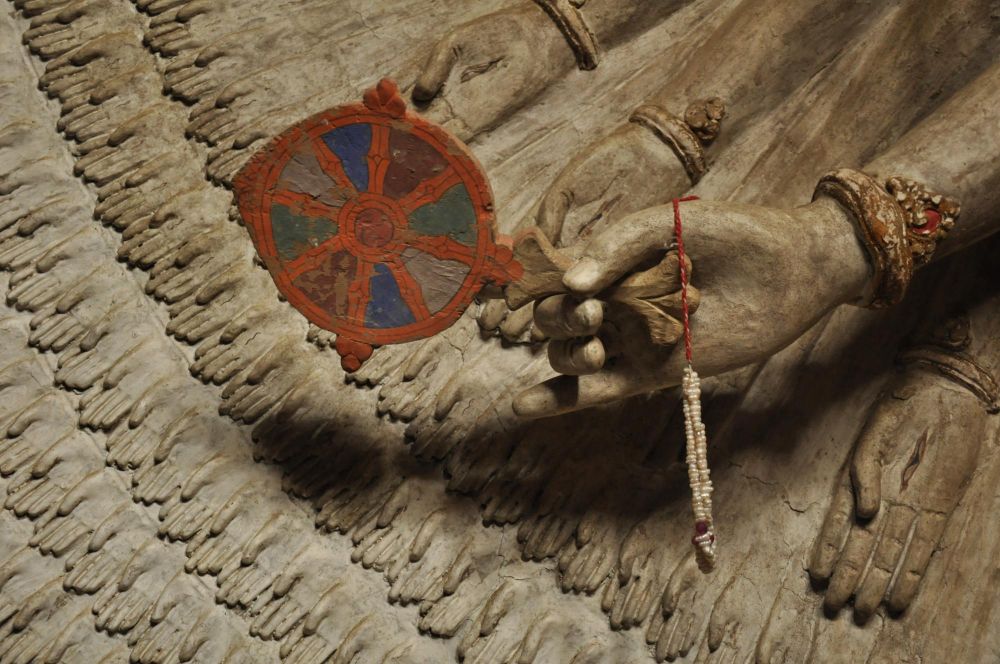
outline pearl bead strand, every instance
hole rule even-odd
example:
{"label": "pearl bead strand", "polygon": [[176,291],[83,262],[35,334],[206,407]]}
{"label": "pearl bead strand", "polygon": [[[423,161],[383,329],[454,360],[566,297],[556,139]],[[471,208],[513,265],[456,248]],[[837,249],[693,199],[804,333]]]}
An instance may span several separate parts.
{"label": "pearl bead strand", "polygon": [[680,203],[698,199],[697,196],[673,200],[675,240],[680,266],[681,295],[686,363],[682,381],[682,392],[686,445],[686,462],[692,495],[692,508],[695,520],[695,533],[692,539],[699,567],[705,574],[713,570],[716,558],[715,546],[716,538],[713,525],[712,506],[712,497],[713,490],[707,458],[707,436],[701,413],[701,399],[700,378],[693,368],[691,333],[687,291],[689,278],[683,242]]}
{"label": "pearl bead strand", "polygon": [[712,497],[713,489],[707,459],[707,435],[701,416],[700,391],[700,380],[698,375],[689,364],[685,369],[682,383],[686,446],[686,461],[692,496],[692,507],[695,520],[695,534],[692,539],[698,560],[699,568],[706,572],[712,571],[715,563],[715,539],[712,514]]}

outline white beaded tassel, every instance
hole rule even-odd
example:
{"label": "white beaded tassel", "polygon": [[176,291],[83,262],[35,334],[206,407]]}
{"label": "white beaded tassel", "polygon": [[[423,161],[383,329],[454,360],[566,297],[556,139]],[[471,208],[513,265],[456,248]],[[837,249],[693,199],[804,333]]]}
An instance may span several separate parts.
{"label": "white beaded tassel", "polygon": [[707,437],[701,414],[700,389],[700,378],[690,365],[685,368],[682,382],[686,445],[686,460],[692,496],[692,506],[695,519],[695,534],[692,539],[696,552],[699,568],[706,573],[715,568],[715,538],[712,513],[712,497],[713,490],[707,458]]}
{"label": "white beaded tassel", "polygon": [[686,459],[692,496],[692,507],[695,518],[695,534],[692,538],[699,567],[705,573],[712,571],[715,565],[715,536],[713,523],[711,498],[713,491],[707,459],[707,437],[701,414],[700,389],[700,380],[692,365],[693,360],[692,339],[688,301],[689,269],[683,242],[680,203],[697,200],[697,197],[692,196],[673,200],[674,224],[674,239],[678,253],[681,288],[682,318],[686,363],[682,383],[686,441]]}

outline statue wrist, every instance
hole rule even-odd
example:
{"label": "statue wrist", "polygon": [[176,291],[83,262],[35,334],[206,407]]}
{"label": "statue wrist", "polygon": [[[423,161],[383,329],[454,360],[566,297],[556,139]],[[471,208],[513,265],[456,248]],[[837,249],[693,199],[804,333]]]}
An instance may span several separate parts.
{"label": "statue wrist", "polygon": [[692,102],[686,110],[683,118],[677,116],[660,106],[652,104],[643,105],[636,109],[629,118],[630,122],[637,124],[651,131],[660,140],[670,147],[678,158],[687,173],[692,185],[697,184],[708,170],[705,149],[718,135],[726,112],[725,103],[719,97]]}
{"label": "statue wrist", "polygon": [[531,0],[546,13],[562,34],[575,57],[578,67],[582,70],[592,70],[596,68],[599,62],[599,46],[595,35],[581,10],[587,0]]}
{"label": "statue wrist", "polygon": [[990,413],[1000,413],[1000,388],[988,358],[978,357],[982,352],[977,353],[969,318],[966,314],[960,313],[939,324],[930,332],[902,351],[896,360],[904,367],[915,367],[936,373],[968,391],[979,400]]}
{"label": "statue wrist", "polygon": [[817,186],[813,198],[827,197],[839,204],[849,216],[857,236],[869,259],[871,277],[864,291],[854,304],[870,308],[884,308],[895,305],[904,297],[915,269],[929,262],[938,242],[943,239],[954,225],[960,210],[959,202],[945,196],[928,191],[916,182],[896,177],[881,181],[857,170],[841,169],[823,176]]}
{"label": "statue wrist", "polygon": [[872,270],[866,251],[855,233],[851,216],[844,208],[831,198],[823,196],[816,199],[804,208],[809,214],[809,218],[803,221],[810,229],[814,229],[812,251],[819,252],[830,261],[822,267],[829,279],[837,281],[838,304],[853,303],[861,300],[872,279]]}

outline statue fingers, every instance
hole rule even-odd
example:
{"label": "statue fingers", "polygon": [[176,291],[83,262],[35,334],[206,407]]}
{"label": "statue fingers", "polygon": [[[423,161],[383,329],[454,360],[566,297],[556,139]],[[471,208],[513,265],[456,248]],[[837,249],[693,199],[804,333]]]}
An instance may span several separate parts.
{"label": "statue fingers", "polygon": [[467,386],[466,382],[460,379],[457,380],[453,379],[448,381],[439,394],[434,404],[434,418],[439,421],[444,420],[455,406],[458,403],[465,398],[465,390]]}
{"label": "statue fingers", "polygon": [[[603,547],[599,547],[599,550],[593,554],[588,558],[588,567],[585,568],[586,576],[582,584],[582,589],[589,594],[597,591],[600,586],[609,576],[613,574],[613,568],[615,561],[613,554],[609,552]],[[594,562],[595,557],[598,560]]]}
{"label": "statue fingers", "polygon": [[659,630],[654,641],[652,642],[653,648],[655,662],[672,661],[677,658],[677,648],[673,645],[677,638],[676,634],[679,630],[680,616],[676,619],[664,618],[659,625]]}
{"label": "statue fingers", "polygon": [[540,619],[536,619],[517,649],[518,658],[516,664],[529,664],[536,661],[540,650],[551,636],[554,631],[558,629],[559,619],[547,611]]}
{"label": "statue fingers", "polygon": [[661,608],[664,615],[671,616],[678,610],[682,596],[697,584],[699,574],[696,557],[693,551],[689,551],[673,571],[662,597]]}
{"label": "statue fingers", "polygon": [[882,601],[894,572],[903,554],[907,538],[916,513],[912,508],[901,505],[894,505],[888,510],[883,529],[879,536],[871,563],[858,591],[854,602],[856,619],[863,623],[868,620]]}
{"label": "statue fingers", "polygon": [[908,608],[918,589],[932,555],[937,548],[947,522],[946,515],[935,512],[925,512],[919,516],[915,529],[896,579],[888,597],[888,606],[891,611],[899,613]]}
{"label": "statue fingers", "polygon": [[[781,587],[776,595],[756,645],[754,660],[755,664],[791,664],[795,662],[814,662],[813,650],[816,631],[818,627],[815,612],[816,605],[812,596],[802,596],[793,586],[783,582]],[[793,584],[797,584],[799,574],[793,573],[789,581],[794,579]]]}
{"label": "statue fingers", "polygon": [[438,336],[421,343],[410,358],[403,364],[400,378],[400,382],[409,382],[414,380],[428,369],[433,370],[435,365],[440,361],[442,353],[442,343],[446,342]]}
{"label": "statue fingers", "polygon": [[538,211],[536,225],[549,240],[555,245],[559,245],[563,227],[566,217],[573,201],[573,191],[563,183],[564,175],[560,176],[545,194]]}
{"label": "statue fingers", "polygon": [[542,343],[548,340],[548,336],[534,325],[532,320],[532,324],[530,328],[529,339],[531,343],[537,344]]}
{"label": "statue fingers", "polygon": [[737,664],[736,659],[737,651],[732,645],[739,636],[740,622],[730,620],[726,617],[719,617],[714,610],[710,618],[705,643],[701,652],[705,656],[704,660],[700,659],[701,653],[698,661],[727,664]]}
{"label": "statue fingers", "polygon": [[630,123],[586,148],[575,156],[559,174],[544,197],[537,216],[537,225],[554,244],[566,247],[574,244],[580,239],[617,221],[621,210],[635,210],[630,206],[643,198],[631,195],[630,180],[638,173],[648,172],[642,167],[648,165],[632,144],[633,132],[640,128]]}
{"label": "statue fingers", "polygon": [[833,573],[835,564],[840,555],[841,549],[853,521],[854,503],[849,475],[846,467],[842,472],[830,506],[813,550],[809,564],[809,573],[812,579],[822,582],[827,581]]}
{"label": "statue fingers", "polygon": [[505,302],[500,299],[491,299],[484,304],[476,320],[483,331],[494,331],[498,329],[508,314],[508,309]]}
{"label": "statue fingers", "polygon": [[459,51],[458,37],[460,29],[450,33],[438,42],[431,51],[412,92],[413,99],[418,102],[427,103],[434,99],[441,91],[451,72],[458,57]]}
{"label": "statue fingers", "polygon": [[523,391],[514,398],[512,406],[514,411],[519,417],[530,419],[554,416],[616,401],[649,389],[644,382],[636,380],[621,369],[617,369],[579,377],[566,375],[556,377]]}
{"label": "statue fingers", "polygon": [[566,376],[585,376],[595,374],[603,368],[606,357],[604,345],[597,337],[588,337],[560,341],[554,340],[549,343],[548,350],[549,363],[554,370]]}
{"label": "statue fingers", "polygon": [[691,614],[687,615],[683,623],[679,623],[670,642],[670,652],[675,653],[675,657],[687,657],[690,652],[694,650],[699,633],[698,628],[700,623],[696,622],[696,617],[693,611]]}
{"label": "statue fingers", "polygon": [[855,509],[859,518],[869,519],[874,517],[879,510],[881,495],[882,454],[892,443],[892,436],[896,435],[895,419],[888,408],[878,407],[869,418],[860,435],[851,459],[850,472],[853,490],[855,495]]}
{"label": "statue fingers", "polygon": [[500,334],[505,339],[512,342],[521,341],[525,334],[532,325],[533,313],[530,307],[523,307],[520,309],[509,313],[499,327]]}
{"label": "statue fingers", "polygon": [[624,624],[634,627],[642,625],[653,612],[662,618],[662,614],[653,610],[655,604],[658,604],[658,595],[663,591],[655,574],[651,574],[639,584],[640,591],[630,594],[625,606],[625,619]]}
{"label": "statue fingers", "polygon": [[579,590],[586,573],[591,572],[590,561],[595,555],[595,547],[588,546],[581,549],[574,549],[567,551],[565,555],[560,557],[560,569],[561,573],[560,584],[563,591]]}
{"label": "statue fingers", "polygon": [[673,241],[673,214],[671,206],[662,206],[642,211],[624,218],[620,223],[608,227],[596,234],[584,249],[580,258],[568,269],[563,278],[564,286],[576,295],[591,296],[611,286],[637,266],[668,250]]}
{"label": "statue fingers", "polygon": [[861,526],[852,528],[846,544],[837,562],[824,598],[824,608],[830,612],[836,612],[844,606],[854,593],[857,588],[867,562],[875,545],[875,539],[872,529]]}
{"label": "statue fingers", "polygon": [[556,295],[544,299],[536,303],[534,309],[534,322],[537,329],[550,338],[560,340],[594,336],[603,322],[603,303],[594,299],[579,300],[569,295]]}

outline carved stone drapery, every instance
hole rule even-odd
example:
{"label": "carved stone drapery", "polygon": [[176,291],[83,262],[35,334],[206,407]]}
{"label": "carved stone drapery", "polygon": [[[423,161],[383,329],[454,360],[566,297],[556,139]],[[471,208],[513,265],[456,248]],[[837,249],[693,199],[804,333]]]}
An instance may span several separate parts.
{"label": "carved stone drapery", "polygon": [[[905,308],[875,320],[869,311],[841,309],[768,363],[715,380],[705,414],[718,443],[712,465],[727,548],[715,577],[690,576],[687,497],[676,464],[676,396],[662,393],[589,414],[528,427],[506,417],[504,390],[548,375],[531,350],[482,340],[470,319],[431,344],[377,353],[355,381],[379,393],[344,384],[335,354],[278,297],[231,216],[228,182],[258,143],[304,116],[342,102],[384,73],[412,81],[418,57],[398,44],[423,43],[507,3],[339,0],[309,4],[168,2],[17,0],[0,20],[4,98],[17,101],[0,105],[0,262],[2,273],[0,444],[0,591],[2,652],[52,662],[317,661],[354,656],[360,661],[491,662],[514,656],[534,662],[694,660],[786,651],[806,661],[986,661],[997,648],[994,594],[976,592],[1000,553],[1000,537],[982,516],[996,512],[1000,464],[988,447],[912,605],[900,619],[882,614],[865,628],[823,617],[801,567],[831,500],[831,487],[908,326]],[[958,27],[949,13],[924,22],[916,2],[904,13],[869,7],[871,23],[852,23],[833,35],[843,54],[826,69],[806,70],[806,83],[765,93],[768,122],[736,115],[739,140],[720,149],[698,192],[704,197],[792,206],[831,164],[862,163],[875,144],[894,141],[912,118],[925,115],[996,55],[992,35]],[[506,231],[529,213],[550,179],[589,137],[603,136],[695,60],[683,58],[728,18],[744,31],[753,20],[698,1],[605,58],[591,79],[558,81],[521,114],[476,137],[476,148],[494,181]],[[902,44],[931,44],[941,30],[983,56],[968,64],[958,48],[935,54],[913,92],[896,94],[865,63],[899,63]],[[879,104],[848,136],[815,129],[839,113],[838,100]],[[793,67],[763,80],[796,80]],[[481,75],[506,71],[502,59]]]}

